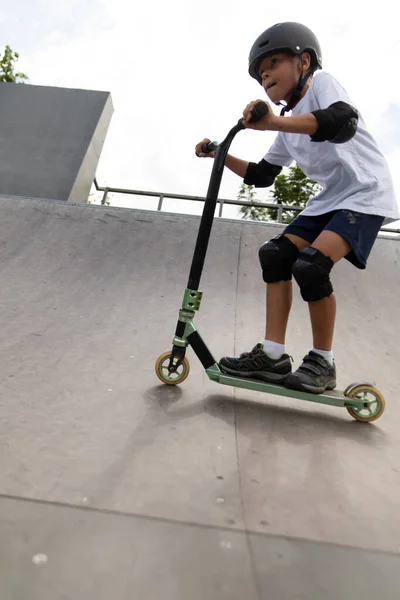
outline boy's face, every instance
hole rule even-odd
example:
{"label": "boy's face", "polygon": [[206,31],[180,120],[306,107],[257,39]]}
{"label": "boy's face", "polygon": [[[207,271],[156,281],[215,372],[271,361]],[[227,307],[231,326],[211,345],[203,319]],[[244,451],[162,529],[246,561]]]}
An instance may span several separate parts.
{"label": "boy's face", "polygon": [[270,100],[275,103],[283,100],[288,102],[296,88],[302,69],[301,61],[295,56],[283,53],[278,53],[265,57],[260,64],[259,73],[262,80],[262,85]]}

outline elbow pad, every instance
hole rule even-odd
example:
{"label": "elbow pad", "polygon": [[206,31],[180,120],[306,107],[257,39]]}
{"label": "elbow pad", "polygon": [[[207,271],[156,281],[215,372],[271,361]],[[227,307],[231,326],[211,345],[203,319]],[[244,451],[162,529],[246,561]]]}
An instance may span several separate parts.
{"label": "elbow pad", "polygon": [[356,132],[358,123],[358,112],[351,106],[344,102],[340,101],[330,105],[327,109],[312,111],[312,113],[318,121],[318,126],[317,131],[311,136],[311,141],[317,142],[328,141],[332,143],[344,143],[352,139]]}
{"label": "elbow pad", "polygon": [[248,185],[253,185],[256,187],[268,187],[272,185],[277,175],[281,172],[282,168],[281,166],[274,165],[263,159],[259,163],[249,162],[249,164],[243,182]]}

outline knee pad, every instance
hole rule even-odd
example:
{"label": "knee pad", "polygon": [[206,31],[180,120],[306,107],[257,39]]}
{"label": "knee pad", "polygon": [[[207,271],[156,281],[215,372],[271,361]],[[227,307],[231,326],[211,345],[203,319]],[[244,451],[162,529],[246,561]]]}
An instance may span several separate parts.
{"label": "knee pad", "polygon": [[320,300],[331,295],[333,291],[333,288],[330,279],[330,272],[334,264],[332,260],[317,249],[309,247],[301,251],[297,260],[293,266],[293,275],[300,288],[302,298],[307,302],[312,302]]}
{"label": "knee pad", "polygon": [[296,245],[288,238],[282,234],[272,239],[261,246],[259,250],[259,258],[262,270],[263,280],[267,283],[273,283],[281,281],[288,281],[292,279],[292,267],[299,255],[299,251]]}

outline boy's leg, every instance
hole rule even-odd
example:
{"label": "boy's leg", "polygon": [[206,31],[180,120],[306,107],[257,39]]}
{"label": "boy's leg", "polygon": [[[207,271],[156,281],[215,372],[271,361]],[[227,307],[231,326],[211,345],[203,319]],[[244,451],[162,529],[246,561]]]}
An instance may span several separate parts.
{"label": "boy's leg", "polygon": [[[317,393],[336,388],[336,368],[333,361],[332,346],[336,313],[336,298],[329,280],[329,272],[332,266],[351,252],[351,245],[337,233],[331,230],[324,230],[310,246],[320,254],[308,259],[311,263],[303,263],[307,270],[307,264],[310,269],[309,274],[305,276],[295,270],[302,292],[303,298],[308,301],[313,337],[313,349],[308,355],[304,357],[303,362],[297,371],[288,375],[284,382],[286,387]],[[321,299],[309,299],[313,294],[320,295]]]}
{"label": "boy's leg", "polygon": [[[313,344],[315,349],[327,351],[331,351],[333,340],[336,311],[336,297],[333,292],[331,295],[318,301],[309,303],[309,310],[311,319],[313,338]],[[335,232],[328,230],[324,230],[317,238],[311,247],[316,248],[335,263],[345,257],[352,250],[347,241]]]}
{"label": "boy's leg", "polygon": [[283,281],[279,282],[266,284],[266,318],[265,339],[280,344],[285,344],[285,338],[289,315],[292,303],[292,281]]}
{"label": "boy's leg", "polygon": [[[265,339],[283,345],[285,342],[285,337],[292,301],[292,281],[281,281],[274,283],[268,283],[266,286],[266,322]],[[300,251],[311,244],[307,241],[295,235],[289,234],[284,235],[295,244]]]}
{"label": "boy's leg", "polygon": [[275,383],[282,383],[285,377],[291,370],[290,358],[284,351],[284,341],[292,297],[292,287],[291,283],[292,267],[298,256],[300,250],[310,245],[307,241],[295,235],[288,235],[284,234],[267,242],[261,247],[259,254],[264,280],[267,284],[267,314],[266,337],[264,344],[258,343],[252,351],[243,353],[238,358],[225,356],[219,361],[219,365],[224,372],[245,377],[254,377]]}

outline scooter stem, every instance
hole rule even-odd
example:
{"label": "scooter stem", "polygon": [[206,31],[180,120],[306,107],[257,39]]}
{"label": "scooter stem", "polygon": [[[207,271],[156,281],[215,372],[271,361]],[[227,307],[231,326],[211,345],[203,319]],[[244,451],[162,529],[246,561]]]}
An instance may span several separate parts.
{"label": "scooter stem", "polygon": [[[239,119],[238,123],[231,129],[226,137],[217,147],[214,159],[214,163],[204,206],[196,243],[191,267],[187,287],[188,289],[197,291],[199,286],[212,227],[218,195],[222,178],[226,157],[231,144],[237,133],[245,128],[243,123],[243,119]],[[251,122],[256,122],[268,113],[268,107],[264,102],[260,102],[253,108]]]}
{"label": "scooter stem", "polygon": [[241,120],[237,125],[231,129],[224,141],[219,144],[216,150],[215,154],[213,167],[203,211],[189,276],[187,287],[192,290],[198,290],[199,286],[212,227],[218,195],[222,178],[226,157],[231,144],[236,134],[241,130],[245,128]]}

